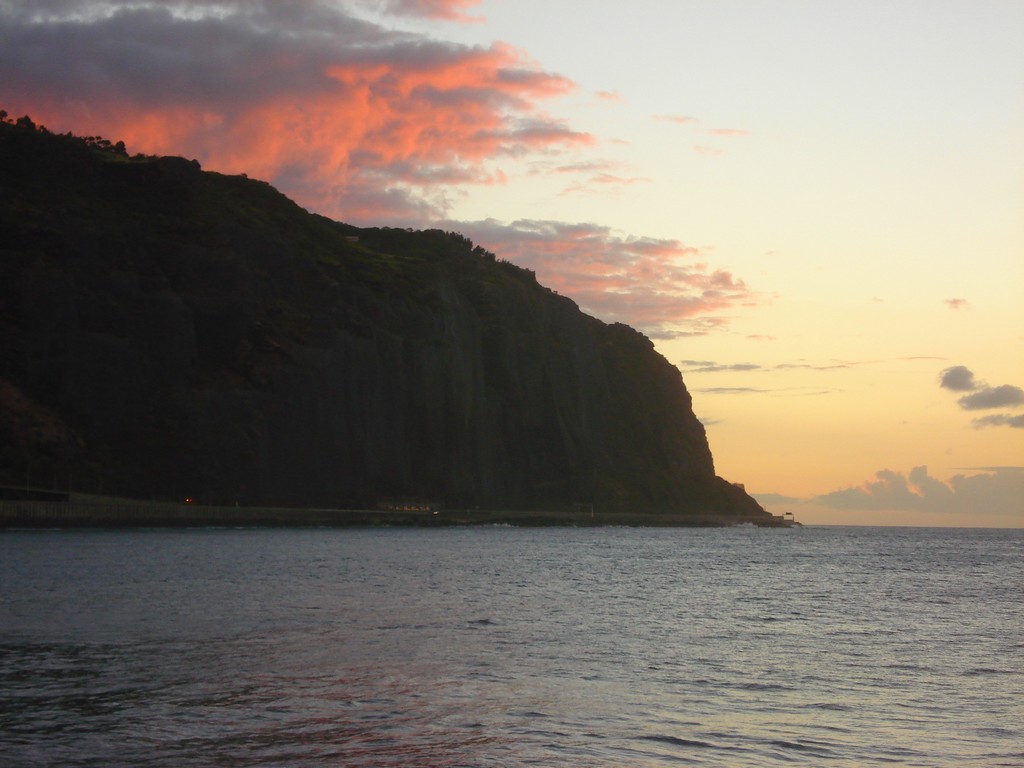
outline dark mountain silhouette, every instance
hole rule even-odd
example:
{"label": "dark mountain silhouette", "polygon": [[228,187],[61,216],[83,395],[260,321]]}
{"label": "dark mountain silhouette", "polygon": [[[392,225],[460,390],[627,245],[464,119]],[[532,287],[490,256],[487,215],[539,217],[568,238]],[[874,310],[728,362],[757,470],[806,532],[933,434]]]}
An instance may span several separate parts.
{"label": "dark mountain silhouette", "polygon": [[120,143],[50,133],[24,119],[0,123],[0,484],[34,484],[152,499],[196,498],[208,503],[371,506],[386,498],[428,499],[455,508],[563,509],[590,502],[599,510],[768,516],[741,488],[716,477],[709,447],[680,374],[634,329],[589,318],[572,301],[539,285],[532,272],[502,261],[457,233],[359,228],[305,212],[265,182],[201,171],[197,162],[174,157],[129,157]]}

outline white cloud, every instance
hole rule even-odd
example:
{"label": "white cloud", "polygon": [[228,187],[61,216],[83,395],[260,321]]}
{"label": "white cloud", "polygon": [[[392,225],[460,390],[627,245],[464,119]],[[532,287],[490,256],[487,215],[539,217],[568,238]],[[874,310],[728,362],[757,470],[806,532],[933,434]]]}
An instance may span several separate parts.
{"label": "white cloud", "polygon": [[1015,415],[1005,414],[994,414],[977,418],[973,420],[974,425],[978,427],[995,426],[1006,426],[1020,429],[1024,428],[1024,414]]}

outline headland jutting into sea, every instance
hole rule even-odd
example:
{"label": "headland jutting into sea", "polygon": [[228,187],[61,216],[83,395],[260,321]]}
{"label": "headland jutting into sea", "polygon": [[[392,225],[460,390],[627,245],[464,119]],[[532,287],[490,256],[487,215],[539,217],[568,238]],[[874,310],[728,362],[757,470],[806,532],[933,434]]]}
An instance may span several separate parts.
{"label": "headland jutting into sea", "polygon": [[[284,525],[528,523],[535,524],[778,524],[740,484],[718,476],[705,432],[679,370],[637,329],[588,316],[571,300],[540,284],[532,271],[510,263],[453,231],[358,227],[311,214],[262,181],[204,171],[194,159],[129,155],[122,142],[52,133],[26,117],[0,121],[0,232],[0,485],[57,488],[159,503],[43,498],[6,516],[23,524],[60,525]],[[429,510],[380,509],[382,499],[441,501]]]}

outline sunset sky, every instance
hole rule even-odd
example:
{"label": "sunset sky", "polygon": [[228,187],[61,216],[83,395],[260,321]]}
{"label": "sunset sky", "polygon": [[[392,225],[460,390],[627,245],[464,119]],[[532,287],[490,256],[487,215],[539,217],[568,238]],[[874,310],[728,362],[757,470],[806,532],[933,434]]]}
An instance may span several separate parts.
{"label": "sunset sky", "polygon": [[307,208],[352,224],[454,229],[518,265],[598,318],[635,325],[681,370],[707,432],[719,474],[744,486],[771,511],[811,523],[1024,526],[1024,3],[1019,0],[636,0],[630,3],[601,0],[377,0],[266,2],[0,0],[0,107],[56,130],[126,141],[129,152],[184,155],[214,170],[266,179]]}

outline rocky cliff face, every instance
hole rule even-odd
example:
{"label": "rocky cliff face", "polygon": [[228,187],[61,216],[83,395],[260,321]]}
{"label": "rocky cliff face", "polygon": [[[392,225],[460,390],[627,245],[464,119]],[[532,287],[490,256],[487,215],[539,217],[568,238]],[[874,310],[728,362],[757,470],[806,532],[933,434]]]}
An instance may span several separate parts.
{"label": "rocky cliff face", "polygon": [[624,325],[605,325],[537,283],[532,273],[499,260],[455,233],[353,228],[307,213],[261,182],[209,173],[180,158],[136,158],[89,141],[4,123],[0,127],[0,345],[0,482],[45,484],[155,498],[192,497],[215,503],[366,506],[390,498],[428,499],[451,507],[564,508],[591,502],[601,509],[757,515],[764,511],[740,489],[716,477],[708,445],[678,371],[654,351],[651,341]]}

